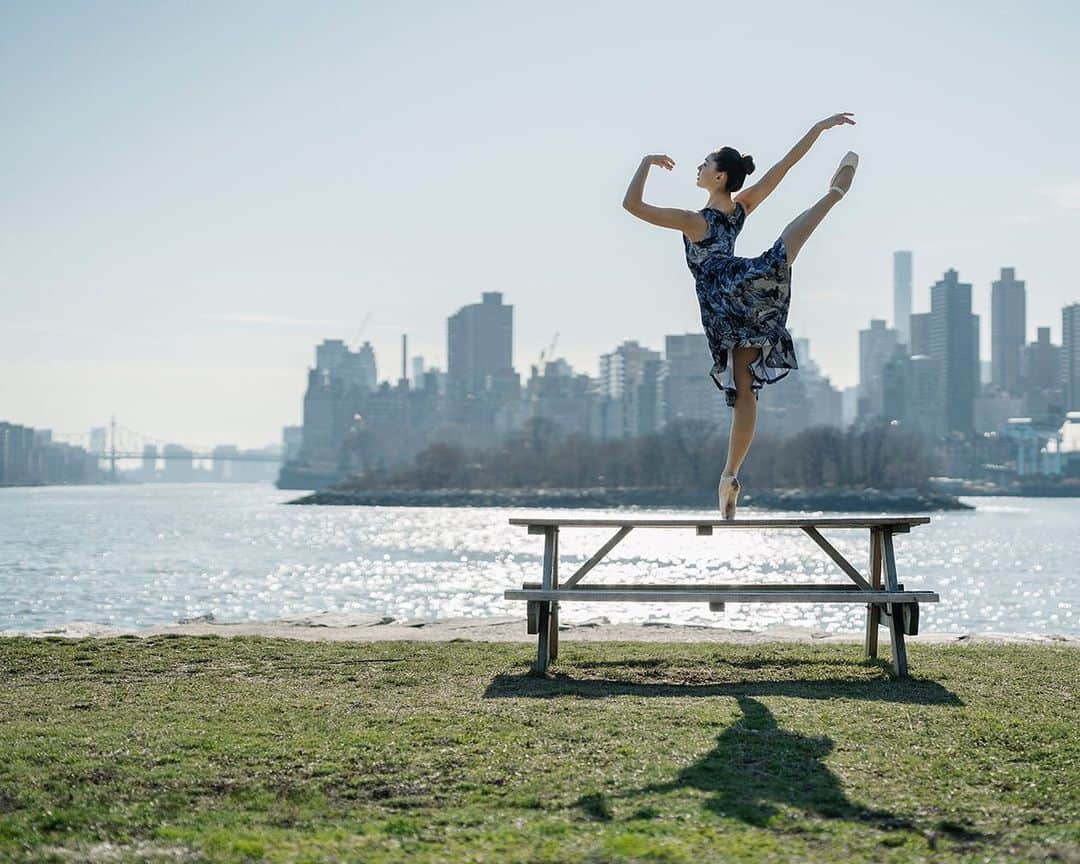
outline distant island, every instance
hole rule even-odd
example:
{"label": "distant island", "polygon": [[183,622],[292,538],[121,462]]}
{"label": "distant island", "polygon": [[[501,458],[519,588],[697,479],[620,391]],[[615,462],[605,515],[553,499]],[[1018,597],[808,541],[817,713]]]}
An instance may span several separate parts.
{"label": "distant island", "polygon": [[[358,457],[348,476],[289,503],[370,506],[441,506],[583,508],[641,507],[709,510],[718,508],[716,484],[725,457],[726,441],[713,425],[697,421],[674,422],[660,432],[637,438],[601,441],[565,434],[538,417],[496,446],[470,448],[448,443],[435,444],[420,452],[412,463],[382,466]],[[742,506],[787,510],[916,512],[975,509],[960,501],[954,490],[936,488],[930,477],[941,472],[936,456],[918,434],[884,424],[846,432],[825,426],[809,428],[788,439],[758,435],[753,456],[739,473],[745,489],[738,499]]]}
{"label": "distant island", "polygon": [[[717,508],[715,490],[692,489],[678,490],[664,487],[499,489],[351,489],[344,487],[329,487],[287,502],[291,504],[422,507],[595,508],[604,509],[626,507],[708,510]],[[780,510],[921,512],[935,510],[971,510],[976,509],[952,494],[905,489],[883,490],[864,488],[817,490],[789,489],[743,492],[738,500],[741,506]]]}

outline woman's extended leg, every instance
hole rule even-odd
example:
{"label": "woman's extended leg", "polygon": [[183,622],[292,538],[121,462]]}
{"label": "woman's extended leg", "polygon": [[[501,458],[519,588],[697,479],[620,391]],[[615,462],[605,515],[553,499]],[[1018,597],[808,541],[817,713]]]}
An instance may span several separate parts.
{"label": "woman's extended leg", "polygon": [[[782,232],[787,253],[789,266],[793,262],[802,246],[832,207],[843,196],[838,192],[830,189],[816,203],[793,219]],[[846,166],[837,172],[835,183],[846,191],[851,185],[856,169]]]}
{"label": "woman's extended leg", "polygon": [[727,460],[722,474],[729,476],[736,476],[746,456],[754,435],[757,412],[757,402],[751,387],[752,376],[748,365],[762,352],[760,347],[739,346],[732,349],[729,361],[733,363],[733,374],[737,391],[730,430]]}

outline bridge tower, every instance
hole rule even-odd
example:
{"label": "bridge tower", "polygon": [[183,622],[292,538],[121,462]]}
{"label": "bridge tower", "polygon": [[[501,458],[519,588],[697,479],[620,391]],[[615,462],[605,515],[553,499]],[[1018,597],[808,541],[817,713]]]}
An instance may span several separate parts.
{"label": "bridge tower", "polygon": [[117,480],[116,458],[116,427],[117,427],[115,415],[110,418],[110,440],[111,444],[110,455],[110,469],[111,479],[114,484]]}

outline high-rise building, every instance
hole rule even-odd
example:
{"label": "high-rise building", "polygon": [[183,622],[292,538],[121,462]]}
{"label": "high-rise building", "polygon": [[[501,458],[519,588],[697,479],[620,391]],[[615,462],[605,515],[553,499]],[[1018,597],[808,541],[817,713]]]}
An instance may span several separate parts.
{"label": "high-rise building", "polygon": [[1011,394],[1021,394],[1020,368],[1026,333],[1026,300],[1025,281],[1015,279],[1015,268],[1003,266],[999,280],[992,281],[991,304],[991,355],[992,369],[991,380],[993,384]]}
{"label": "high-rise building", "polygon": [[917,313],[911,315],[909,319],[910,325],[910,333],[909,352],[910,356],[919,355],[928,355],[929,349],[930,313]]}
{"label": "high-rise building", "polygon": [[1065,412],[1064,390],[1062,383],[1063,360],[1061,346],[1050,343],[1050,327],[1037,327],[1037,340],[1025,346],[1022,357],[1021,378],[1024,390],[1025,404],[1024,415],[1035,419],[1050,420],[1063,416]]}
{"label": "high-rise building", "polygon": [[893,355],[883,369],[884,410],[883,417],[888,420],[896,421],[931,438],[941,434],[943,424],[940,397],[939,364],[935,359],[923,354],[908,355],[906,346],[898,345]]}
{"label": "high-rise building", "polygon": [[1064,306],[1062,312],[1062,377],[1066,407],[1066,411],[1080,411],[1080,302]]}
{"label": "high-rise building", "polygon": [[632,437],[653,432],[660,426],[660,388],[661,358],[660,353],[639,345],[635,340],[627,340],[610,353],[601,356],[598,386],[599,405],[603,415],[599,431],[601,437],[608,438]]}
{"label": "high-rise building", "polygon": [[339,371],[340,375],[344,378],[347,387],[360,387],[369,391],[375,390],[378,382],[376,360],[373,348],[370,342],[364,342],[356,352],[352,352],[347,355]]}
{"label": "high-rise building", "polygon": [[512,354],[513,332],[513,306],[503,304],[501,292],[483,292],[481,303],[465,306],[447,319],[448,371],[448,390],[451,397],[458,400],[484,393],[496,387],[498,381],[507,381],[513,374]]}
{"label": "high-rise building", "polygon": [[528,417],[545,419],[557,426],[563,433],[588,436],[590,432],[594,383],[587,374],[574,372],[571,366],[562,358],[544,363],[543,375],[535,364],[526,388]]}
{"label": "high-rise building", "polygon": [[337,339],[326,339],[316,347],[316,368],[322,370],[333,371],[340,367],[349,351],[343,340]]}
{"label": "high-rise building", "polygon": [[350,351],[341,339],[327,339],[316,348],[316,369],[324,375],[340,380],[346,391],[356,386],[372,392],[377,386],[377,367],[373,348],[369,342],[365,342],[356,352]]}
{"label": "high-rise building", "polygon": [[82,448],[63,442],[53,442],[51,430],[37,430],[31,427],[0,421],[0,486],[96,482],[100,477],[97,465],[97,457]]}
{"label": "high-rise building", "polygon": [[681,419],[697,419],[718,422],[723,419],[725,404],[722,393],[716,386],[709,373],[713,362],[707,339],[704,333],[665,335],[664,365],[662,376],[662,415],[665,424]]}
{"label": "high-rise building", "polygon": [[854,424],[857,418],[858,385],[850,385],[842,389],[842,426],[846,428]]}
{"label": "high-rise building", "polygon": [[909,414],[909,423],[929,437],[937,436],[944,431],[944,413],[940,398],[940,385],[941,365],[939,360],[924,354],[910,355],[909,362],[910,375],[908,396]]}
{"label": "high-rise building", "polygon": [[1062,353],[1061,347],[1050,342],[1050,327],[1038,327],[1036,340],[1026,346],[1022,356],[1021,376],[1027,387],[1052,388],[1061,385]]}
{"label": "high-rise building", "polygon": [[894,320],[894,328],[898,333],[898,338],[901,344],[911,346],[911,338],[910,317],[912,313],[912,251],[895,251],[893,264],[894,284],[893,292]]}
{"label": "high-rise building", "polygon": [[893,355],[900,338],[897,329],[886,327],[885,319],[871,319],[870,328],[859,330],[859,354],[860,372],[858,398],[859,409],[857,413],[859,417],[867,417],[880,416],[884,410],[882,373],[885,365]]}
{"label": "high-rise building", "polygon": [[[784,399],[789,399],[796,404],[796,410],[783,420],[781,434],[795,434],[804,428],[823,425],[844,428],[843,394],[831,382],[828,376],[822,374],[820,366],[811,356],[809,338],[792,336],[799,362],[799,368],[775,384],[781,385],[789,379],[796,383],[801,393],[797,395],[789,391],[778,394]],[[766,402],[766,416],[769,412],[770,403]]]}
{"label": "high-rise building", "polygon": [[978,316],[971,313],[971,283],[959,283],[957,271],[951,267],[931,289],[931,308],[928,325],[928,354],[940,362],[943,412],[945,431],[972,434],[974,430],[974,401],[978,392],[979,374],[979,345]]}

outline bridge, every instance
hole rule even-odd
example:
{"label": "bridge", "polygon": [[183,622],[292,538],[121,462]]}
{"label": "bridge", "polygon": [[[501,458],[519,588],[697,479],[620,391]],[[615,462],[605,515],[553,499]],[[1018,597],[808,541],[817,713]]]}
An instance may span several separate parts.
{"label": "bridge", "polygon": [[231,445],[182,444],[146,434],[125,426],[112,417],[107,426],[98,427],[86,433],[54,433],[53,438],[82,447],[100,461],[107,461],[111,475],[116,478],[117,462],[134,461],[156,464],[157,460],[191,462],[259,462],[280,464],[283,460],[282,453],[264,450],[244,449]]}
{"label": "bridge", "polygon": [[[151,458],[158,460],[216,461],[257,462],[270,462],[279,463],[283,460],[279,454],[244,451],[233,454],[225,451],[200,452],[190,451],[183,447],[184,452],[171,451],[167,453],[159,452]],[[88,450],[89,454],[99,459],[120,460],[141,460],[145,458],[149,458],[147,452],[100,451]]]}

